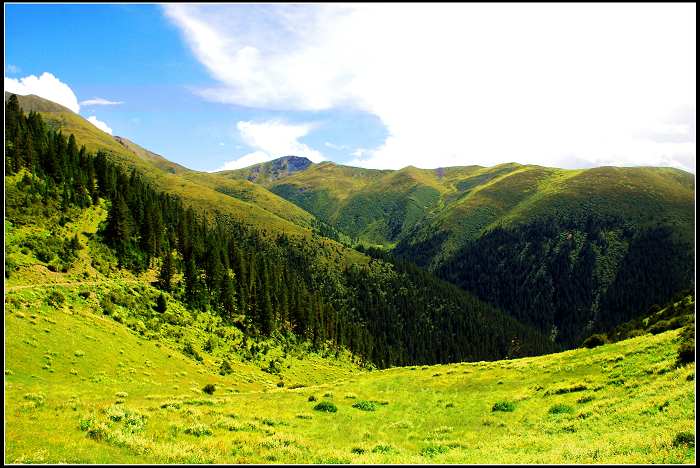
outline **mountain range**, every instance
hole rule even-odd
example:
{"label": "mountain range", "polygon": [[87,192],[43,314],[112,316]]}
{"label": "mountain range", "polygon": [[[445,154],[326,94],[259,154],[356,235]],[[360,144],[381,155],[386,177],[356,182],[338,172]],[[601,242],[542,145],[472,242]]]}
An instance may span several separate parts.
{"label": "mountain range", "polygon": [[35,96],[18,96],[23,110],[39,112],[50,127],[72,135],[90,151],[103,151],[116,164],[137,172],[158,190],[180,197],[185,204],[203,213],[223,213],[272,237],[280,233],[303,237],[326,253],[330,265],[368,264],[371,258],[399,258],[417,265],[570,347],[595,331],[616,326],[656,303],[664,303],[675,293],[693,285],[695,175],[673,168],[647,167],[602,167],[572,170],[510,163],[490,167],[474,166],[422,169],[410,166],[399,170],[364,169],[329,162],[315,163],[299,156],[287,156],[238,170],[211,173],[189,170],[122,137],[108,135],[66,108]]}

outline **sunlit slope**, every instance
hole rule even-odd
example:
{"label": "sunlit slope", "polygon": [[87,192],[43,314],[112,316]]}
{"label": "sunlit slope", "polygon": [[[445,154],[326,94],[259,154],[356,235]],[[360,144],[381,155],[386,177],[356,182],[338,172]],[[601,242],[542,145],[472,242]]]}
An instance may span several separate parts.
{"label": "sunlit slope", "polygon": [[661,223],[670,225],[686,239],[692,239],[694,218],[693,198],[694,188],[694,176],[678,169],[645,167],[603,167],[584,170],[566,170],[536,166],[516,166],[511,169],[497,166],[456,182],[455,187],[460,189],[442,209],[429,215],[403,238],[399,250],[404,253],[420,252],[425,258],[425,264],[434,267],[452,255],[458,248],[475,239],[493,227],[515,225],[552,217],[562,220],[582,220],[591,215],[617,217],[637,227],[648,227]]}
{"label": "sunlit slope", "polygon": [[[426,169],[407,167],[398,171],[363,169],[326,162],[309,166],[297,172],[273,179],[265,179],[260,182],[273,191],[348,234],[366,242],[390,245],[400,241],[402,250],[410,250],[412,245],[428,243],[437,247],[428,262],[434,264],[447,257],[466,242],[476,238],[493,226],[525,222],[547,216],[575,219],[583,218],[591,213],[621,217],[636,225],[653,225],[659,222],[673,224],[686,238],[692,233],[694,176],[678,169],[649,167],[603,167],[581,170],[569,170],[511,163],[490,167],[472,166]],[[222,175],[231,177],[235,170]]]}
{"label": "sunlit slope", "polygon": [[[184,203],[202,212],[226,214],[241,222],[273,235],[284,233],[308,237],[312,235],[314,217],[290,202],[273,194],[263,187],[244,180],[234,180],[207,173],[190,170],[143,148],[125,138],[114,137],[98,129],[80,116],[57,104],[32,95],[28,96],[18,96],[20,104],[25,111],[38,110],[47,123],[65,134],[74,134],[79,145],[85,145],[89,151],[103,151],[120,164],[135,169],[158,189],[181,197]],[[320,239],[319,243],[342,257],[342,262],[366,261],[366,257],[327,239]],[[5,98],[9,98],[9,93],[5,93]]]}
{"label": "sunlit slope", "polygon": [[[199,348],[209,336],[218,335],[221,326],[205,314],[197,318],[177,313],[162,317],[148,309],[154,294],[146,287],[113,283],[105,286],[53,288],[65,301],[51,306],[51,291],[27,290],[8,293],[5,310],[6,354],[5,383],[6,463],[528,463],[694,463],[694,366],[676,366],[678,331],[643,336],[601,347],[517,360],[400,368],[366,372],[347,362],[292,350],[285,352],[280,376],[261,371],[267,359],[284,354],[272,344],[269,353],[248,361],[249,347],[241,346],[240,335],[224,333],[211,353],[202,351],[202,362],[183,353],[181,343],[189,339]],[[111,294],[143,303],[132,313],[117,305],[125,324],[103,314],[98,300]],[[231,361],[232,374],[218,375],[219,363],[224,356]],[[154,333],[150,320],[160,318],[160,330]],[[216,385],[212,396],[202,391],[206,384]],[[147,324],[144,330],[128,324],[139,320]],[[335,412],[314,410],[322,402]]]}

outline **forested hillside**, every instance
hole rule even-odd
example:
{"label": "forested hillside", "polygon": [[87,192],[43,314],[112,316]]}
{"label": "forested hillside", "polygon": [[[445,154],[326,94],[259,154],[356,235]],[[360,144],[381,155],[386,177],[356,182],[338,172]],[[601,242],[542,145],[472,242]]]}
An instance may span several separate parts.
{"label": "forested hillside", "polygon": [[[319,346],[346,347],[379,366],[487,359],[542,353],[554,349],[549,339],[468,294],[414,268],[398,267],[379,260],[344,267],[326,257],[327,250],[317,248],[318,237],[262,234],[224,211],[209,214],[186,205],[182,197],[158,190],[135,167],[128,171],[100,151],[92,153],[75,140],[47,127],[39,113],[24,114],[13,96],[6,102],[6,175],[14,175],[14,186],[7,186],[7,219],[14,223],[26,223],[34,216],[39,216],[51,200],[61,209],[85,208],[105,199],[110,211],[98,239],[112,249],[120,267],[138,272],[153,268],[158,270],[157,286],[171,292],[194,310],[211,310],[251,335],[295,334]],[[53,242],[55,250],[47,254],[47,261],[56,258],[62,268],[69,269],[71,254],[78,245]],[[6,275],[14,274],[13,256],[6,256]]]}
{"label": "forested hillside", "polygon": [[361,169],[324,162],[262,184],[362,243],[382,245],[387,250],[432,272],[541,331],[565,346],[576,346],[591,333],[608,330],[655,304],[667,302],[675,293],[693,286],[694,202],[695,177],[679,169],[647,167],[608,167],[568,170],[510,163],[488,168],[472,166],[427,170],[408,167],[397,171]]}

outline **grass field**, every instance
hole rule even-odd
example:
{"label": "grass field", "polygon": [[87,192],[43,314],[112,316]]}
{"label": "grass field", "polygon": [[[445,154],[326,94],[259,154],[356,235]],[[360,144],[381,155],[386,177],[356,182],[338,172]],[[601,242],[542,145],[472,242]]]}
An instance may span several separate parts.
{"label": "grass field", "polygon": [[[694,462],[694,366],[676,367],[677,331],[647,335],[593,349],[581,349],[553,355],[505,361],[397,368],[381,371],[360,369],[346,354],[337,357],[273,342],[244,343],[239,331],[219,324],[208,314],[193,317],[173,303],[168,308],[177,319],[162,318],[158,333],[151,330],[152,314],[142,311],[140,318],[120,305],[111,316],[105,315],[98,299],[110,290],[133,296],[138,303],[148,302],[149,287],[113,282],[101,285],[20,289],[7,293],[5,312],[5,462],[146,463],[688,463]],[[183,352],[183,342],[193,343],[202,361]],[[263,370],[269,359],[278,361],[278,375]],[[204,351],[211,336],[219,337],[212,351]],[[269,347],[251,360],[251,347]],[[224,376],[218,372],[225,358],[231,370]],[[216,386],[212,395],[203,392],[208,383]],[[136,319],[149,324],[142,329],[132,325]]]}

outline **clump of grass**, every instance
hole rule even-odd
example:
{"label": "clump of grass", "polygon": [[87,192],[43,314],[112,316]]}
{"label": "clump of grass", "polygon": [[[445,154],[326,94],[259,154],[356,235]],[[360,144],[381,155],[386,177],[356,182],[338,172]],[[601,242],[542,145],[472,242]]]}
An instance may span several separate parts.
{"label": "clump of grass", "polygon": [[442,445],[433,445],[422,448],[420,452],[420,455],[428,457],[432,457],[436,455],[445,453],[449,451],[449,447]]}
{"label": "clump of grass", "polygon": [[357,395],[353,393],[348,393],[344,395],[344,398],[349,399],[356,399],[357,397]]}
{"label": "clump of grass", "polygon": [[296,417],[297,419],[301,419],[308,420],[312,419],[312,416],[307,414],[297,414]]}
{"label": "clump of grass", "polygon": [[197,423],[187,428],[184,431],[185,434],[193,435],[197,437],[206,436],[210,436],[214,433],[209,427],[201,423]]}
{"label": "clump of grass", "polygon": [[334,413],[337,412],[337,408],[335,404],[331,402],[327,401],[320,401],[315,407],[314,405],[314,410],[319,411],[326,412],[330,412]]}
{"label": "clump of grass", "polygon": [[578,403],[580,404],[587,403],[595,399],[596,398],[592,395],[585,395],[578,399],[577,402]]}
{"label": "clump of grass", "polygon": [[278,388],[281,388],[285,386],[283,385],[285,385],[283,381],[280,381],[276,384]]}
{"label": "clump of grass", "polygon": [[314,395],[310,395],[308,398],[308,401],[311,402],[317,401],[317,399]]}
{"label": "clump of grass", "polygon": [[327,392],[325,393],[324,393],[323,397],[329,398],[333,398],[333,393],[331,392]]}
{"label": "clump of grass", "polygon": [[381,445],[377,445],[372,449],[372,453],[377,453],[386,454],[394,452],[394,449],[389,445],[383,445],[379,444]]}
{"label": "clump of grass", "polygon": [[494,404],[492,408],[492,412],[500,411],[503,412],[513,412],[515,409],[515,405],[513,402],[507,401],[499,401]]}
{"label": "clump of grass", "polygon": [[61,305],[65,302],[65,296],[61,293],[58,291],[52,291],[47,297],[47,304],[53,307],[57,307]]}
{"label": "clump of grass", "polygon": [[363,411],[375,411],[376,409],[376,404],[372,402],[364,400],[359,400],[352,405],[352,407]]}
{"label": "clump of grass", "polygon": [[126,398],[128,397],[128,393],[123,391],[119,391],[121,392],[118,392],[114,395],[118,398]]}
{"label": "clump of grass", "polygon": [[74,353],[75,356],[78,357],[83,357],[85,355],[84,351],[80,350],[76,350]]}
{"label": "clump of grass", "polygon": [[445,406],[445,408],[453,408],[455,406],[454,403],[450,402],[448,402]]}
{"label": "clump of grass", "polygon": [[211,395],[216,391],[216,386],[213,384],[206,384],[202,389],[203,392],[208,394]]}
{"label": "clump of grass", "polygon": [[46,399],[45,395],[44,395],[40,393],[28,393],[24,395],[24,399],[30,401],[35,407],[39,407],[43,405],[44,404]]}
{"label": "clump of grass", "polygon": [[366,453],[366,450],[363,448],[359,447],[355,447],[351,449],[351,453],[360,455]]}
{"label": "clump of grass", "polygon": [[695,438],[694,433],[687,431],[683,431],[676,434],[673,441],[673,446],[677,447],[684,445],[691,447],[695,447]]}
{"label": "clump of grass", "polygon": [[298,384],[293,384],[287,387],[289,389],[295,389],[307,387],[306,386],[305,384],[300,384],[296,383]]}
{"label": "clump of grass", "polygon": [[571,413],[573,412],[573,408],[571,406],[564,404],[556,404],[549,408],[549,414],[558,414]]}

